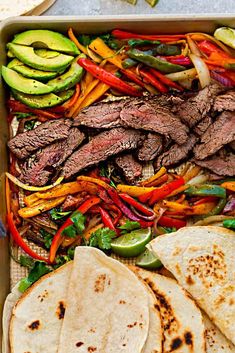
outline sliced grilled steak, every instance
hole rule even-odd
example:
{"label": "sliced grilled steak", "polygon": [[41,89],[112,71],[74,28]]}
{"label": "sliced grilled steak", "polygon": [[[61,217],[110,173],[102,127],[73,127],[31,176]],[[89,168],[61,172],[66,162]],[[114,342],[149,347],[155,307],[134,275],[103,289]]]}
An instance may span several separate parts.
{"label": "sliced grilled steak", "polygon": [[63,168],[62,174],[67,179],[71,177],[83,169],[90,166],[98,163],[105,160],[111,156],[127,150],[131,150],[136,148],[142,143],[144,136],[138,131],[131,129],[115,128],[111,130],[103,132],[99,134],[94,137],[86,144],[72,154],[66,162]]}
{"label": "sliced grilled steak", "polygon": [[132,154],[128,154],[120,156],[119,156],[115,158],[115,161],[117,165],[121,170],[124,176],[128,183],[133,184],[136,182],[136,178],[137,179],[141,176],[142,172],[142,166],[139,162],[135,160]]}
{"label": "sliced grilled steak", "polygon": [[225,110],[231,111],[235,111],[235,90],[230,90],[224,94],[217,97],[216,97],[214,105],[214,110],[220,112],[224,111]]}
{"label": "sliced grilled steak", "polygon": [[180,117],[182,121],[190,127],[194,127],[198,123],[206,116],[211,109],[213,105],[215,99],[218,94],[222,92],[223,88],[217,84],[213,84],[206,87],[200,91],[194,96],[190,98],[183,103],[176,106],[176,111]]}
{"label": "sliced grilled steak", "polygon": [[123,125],[120,118],[120,113],[126,100],[120,100],[122,101],[108,102],[103,102],[93,105],[84,109],[79,113],[77,117],[75,117],[73,125],[78,126],[82,125],[95,128],[110,128],[119,127]]}
{"label": "sliced grilled steak", "polygon": [[149,133],[143,143],[143,144],[138,151],[137,155],[139,160],[142,161],[150,161],[157,157],[162,151],[163,147],[163,139],[161,135],[154,133]]}
{"label": "sliced grilled steak", "polygon": [[214,173],[221,176],[235,176],[235,154],[231,153],[230,153],[223,156],[219,155],[215,155],[209,158],[202,161],[203,160],[194,160],[195,163],[200,166],[206,168],[210,170]]}
{"label": "sliced grilled steak", "polygon": [[207,115],[208,116],[206,116],[195,126],[193,130],[198,136],[202,136],[207,130],[212,123],[213,122],[211,117]]}
{"label": "sliced grilled steak", "polygon": [[190,135],[188,141],[184,144],[183,145],[173,144],[169,149],[169,150],[160,155],[157,160],[155,164],[157,167],[166,166],[172,166],[177,164],[183,160],[188,157],[189,153],[193,148],[197,140],[197,139],[194,135]]}
{"label": "sliced grilled steak", "polygon": [[46,147],[40,151],[36,153],[34,160],[30,163],[30,161],[26,161],[22,169],[21,180],[32,185],[40,186],[45,185],[48,181],[53,171],[53,169],[62,164],[82,142],[85,138],[84,134],[80,132],[77,128],[71,128],[68,138],[64,140],[56,142]]}
{"label": "sliced grilled steak", "polygon": [[150,104],[150,100],[148,101],[143,101],[143,99],[137,99],[127,102],[122,110],[120,115],[123,122],[130,127],[137,129],[141,129],[155,132],[168,137],[169,136],[175,141],[179,144],[184,144],[187,140],[188,128],[181,122],[179,118],[172,113],[168,108],[161,105],[155,104],[157,103]]}
{"label": "sliced grilled steak", "polygon": [[229,143],[235,140],[235,113],[229,112],[222,113],[201,137],[201,144],[195,146],[194,150],[195,158],[201,160],[202,160],[217,152],[220,148]]}
{"label": "sliced grilled steak", "polygon": [[58,140],[67,138],[69,134],[69,130],[72,123],[70,119],[59,119],[57,120],[51,120],[41,124],[34,129],[17,135],[8,142],[8,146],[13,154],[15,154],[19,159],[23,159],[28,157],[34,152],[40,148],[42,148]]}

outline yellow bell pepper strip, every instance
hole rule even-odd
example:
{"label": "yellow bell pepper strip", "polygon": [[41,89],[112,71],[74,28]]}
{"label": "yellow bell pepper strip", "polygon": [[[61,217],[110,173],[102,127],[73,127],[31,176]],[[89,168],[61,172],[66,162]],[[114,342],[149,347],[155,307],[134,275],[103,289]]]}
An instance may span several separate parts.
{"label": "yellow bell pepper strip", "polygon": [[119,54],[115,53],[111,48],[109,48],[101,38],[98,37],[90,43],[89,48],[93,50],[96,53],[116,66],[120,69],[123,69],[122,62],[122,60]]}
{"label": "yellow bell pepper strip", "polygon": [[37,196],[36,194],[38,193],[34,193],[32,194],[31,194],[27,196],[24,197],[24,204],[25,202],[26,206],[31,207],[35,204],[38,204],[36,203],[40,202],[40,200]]}
{"label": "yellow bell pepper strip", "polygon": [[27,254],[33,258],[37,260],[43,261],[48,263],[49,261],[49,260],[38,254],[31,249],[21,236],[16,227],[14,221],[13,217],[13,213],[11,212],[12,213],[8,213],[6,217],[9,231],[13,239],[17,246],[18,246]]}
{"label": "yellow bell pepper strip", "polygon": [[100,179],[87,176],[78,176],[77,179],[79,181],[85,181],[93,183],[98,185],[102,187],[107,190],[112,189],[112,187],[108,184],[107,183]]}
{"label": "yellow bell pepper strip", "polygon": [[75,36],[73,32],[73,29],[71,28],[69,28],[68,33],[69,38],[71,39],[81,52],[82,52],[87,55],[88,55],[88,53],[86,47],[85,47],[81,44],[79,42]]}
{"label": "yellow bell pepper strip", "polygon": [[11,192],[8,178],[6,178],[5,181],[5,188],[6,204],[7,214],[10,214],[11,208]]}
{"label": "yellow bell pepper strip", "polygon": [[117,187],[117,191],[119,192],[126,193],[131,196],[136,197],[138,197],[152,191],[156,190],[156,188],[154,187],[131,186],[123,184],[118,184]]}
{"label": "yellow bell pepper strip", "polygon": [[233,191],[235,192],[235,181],[231,181],[229,182],[225,182],[221,184],[221,188],[222,187],[228,190]]}
{"label": "yellow bell pepper strip", "polygon": [[39,203],[30,207],[26,207],[22,208],[18,211],[18,214],[23,218],[29,218],[38,215],[51,209],[63,203],[65,199],[65,197],[60,197],[58,198],[57,198],[49,200],[43,200]]}
{"label": "yellow bell pepper strip", "polygon": [[191,209],[193,208],[188,205],[182,204],[177,202],[164,200],[162,204],[163,204],[163,206],[175,211],[182,212],[189,211],[193,210]]}
{"label": "yellow bell pepper strip", "polygon": [[195,215],[205,215],[212,211],[215,208],[216,204],[215,202],[209,202],[201,204],[192,206],[192,210],[190,211],[186,211],[185,214],[188,215],[192,216]]}
{"label": "yellow bell pepper strip", "polygon": [[56,253],[59,247],[62,243],[65,237],[63,234],[63,232],[65,229],[73,224],[73,222],[71,218],[78,212],[84,214],[92,207],[97,204],[101,202],[100,198],[96,197],[97,196],[93,196],[88,199],[81,205],[78,208],[70,217],[68,217],[64,224],[61,226],[54,236],[51,244],[49,257],[50,263],[54,263]]}
{"label": "yellow bell pepper strip", "polygon": [[151,177],[146,180],[145,180],[141,182],[141,186],[146,186],[157,179],[164,175],[167,171],[165,167],[161,167],[160,170]]}
{"label": "yellow bell pepper strip", "polygon": [[96,86],[86,97],[79,106],[78,111],[76,111],[76,115],[82,109],[89,106],[94,103],[104,95],[110,88],[110,86],[102,82],[99,82]]}
{"label": "yellow bell pepper strip", "polygon": [[163,184],[167,182],[169,178],[169,175],[168,174],[164,174],[164,175],[157,179],[146,185],[148,187],[156,187]]}
{"label": "yellow bell pepper strip", "polygon": [[9,179],[15,184],[23,189],[27,190],[28,191],[41,191],[48,190],[61,183],[63,179],[63,177],[59,177],[56,181],[56,182],[50,185],[41,187],[32,186],[23,183],[14,176],[7,172],[6,173],[6,177]]}
{"label": "yellow bell pepper strip", "polygon": [[186,183],[190,180],[194,178],[194,177],[198,175],[201,170],[202,169],[198,166],[194,166],[193,168],[189,168],[183,176]]}

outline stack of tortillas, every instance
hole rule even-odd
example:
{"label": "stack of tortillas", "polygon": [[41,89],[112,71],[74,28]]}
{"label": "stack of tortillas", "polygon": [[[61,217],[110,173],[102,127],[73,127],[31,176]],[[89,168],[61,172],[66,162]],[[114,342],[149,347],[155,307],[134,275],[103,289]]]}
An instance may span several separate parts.
{"label": "stack of tortillas", "polygon": [[39,15],[41,14],[49,8],[56,0],[10,0],[12,1],[6,0],[1,0],[0,3],[0,20],[3,20],[9,17],[15,16],[26,15]]}
{"label": "stack of tortillas", "polygon": [[[16,289],[9,296],[5,306],[3,322],[4,332],[4,345],[3,353],[40,353],[44,352],[57,353],[187,353],[225,353],[235,352],[234,315],[234,271],[235,238],[233,233],[221,234],[219,228],[212,230],[208,227],[193,227],[171,234],[162,236],[152,241],[151,246],[168,268],[177,278],[183,287],[187,287],[192,297],[174,279],[134,267],[127,267],[96,249],[88,247],[77,247],[73,261],[46,275],[25,292],[20,298]],[[207,312],[214,323],[199,308],[197,304]],[[209,263],[209,273],[205,268],[208,259]],[[220,312],[221,304],[223,308],[223,321]],[[211,282],[213,286],[204,285]],[[222,292],[226,296],[222,300]],[[188,288],[188,281],[192,287]]]}

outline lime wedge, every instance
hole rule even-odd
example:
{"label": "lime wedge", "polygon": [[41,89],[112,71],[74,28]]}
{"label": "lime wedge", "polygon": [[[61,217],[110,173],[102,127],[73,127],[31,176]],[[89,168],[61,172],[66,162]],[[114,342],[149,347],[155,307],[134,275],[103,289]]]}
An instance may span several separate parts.
{"label": "lime wedge", "polygon": [[153,7],[157,4],[159,0],[144,0],[152,7]]}
{"label": "lime wedge", "polygon": [[147,249],[144,252],[138,256],[136,263],[136,265],[145,269],[154,270],[159,268],[162,267],[162,263],[161,262],[152,252]]}
{"label": "lime wedge", "polygon": [[136,5],[137,1],[138,0],[124,0],[127,2],[133,5]]}
{"label": "lime wedge", "polygon": [[142,253],[145,249],[145,245],[151,240],[151,228],[146,228],[144,229],[139,229],[123,235],[115,239],[111,244],[112,250],[114,253],[123,257],[133,257],[137,256]]}
{"label": "lime wedge", "polygon": [[214,34],[214,37],[230,47],[235,49],[235,30],[231,28],[227,27],[221,27],[216,30]]}

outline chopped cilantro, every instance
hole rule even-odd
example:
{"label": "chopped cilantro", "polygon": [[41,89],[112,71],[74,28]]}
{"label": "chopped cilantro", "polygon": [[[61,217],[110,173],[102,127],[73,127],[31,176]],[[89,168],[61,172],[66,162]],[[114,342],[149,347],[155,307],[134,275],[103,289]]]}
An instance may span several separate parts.
{"label": "chopped cilantro", "polygon": [[20,255],[20,257],[19,261],[20,265],[26,267],[30,269],[33,268],[35,262],[31,257],[24,255]]}
{"label": "chopped cilantro", "polygon": [[89,242],[89,246],[96,247],[102,250],[107,250],[111,249],[111,245],[112,239],[116,237],[116,232],[108,228],[101,228],[92,233]]}
{"label": "chopped cilantro", "polygon": [[126,223],[118,227],[122,230],[121,233],[121,234],[125,234],[137,229],[140,229],[141,227],[139,222],[135,221],[131,221],[127,220]]}
{"label": "chopped cilantro", "polygon": [[55,259],[55,263],[57,263],[53,266],[55,269],[70,261],[74,259],[74,257],[75,247],[70,247],[68,250],[66,255],[58,255]]}
{"label": "chopped cilantro", "polygon": [[29,131],[30,130],[34,129],[36,121],[37,120],[29,120],[25,122],[24,127],[25,129]]}
{"label": "chopped cilantro", "polygon": [[50,212],[50,213],[52,220],[56,220],[55,221],[63,218],[69,215],[70,213],[71,215],[71,211],[66,211],[64,212],[60,210],[62,209],[53,208]]}
{"label": "chopped cilantro", "polygon": [[19,291],[23,293],[27,288],[28,288],[41,277],[46,274],[50,272],[52,270],[48,267],[47,267],[45,263],[41,261],[36,261],[34,264],[33,268],[30,271],[28,277],[23,278],[20,282],[18,287]]}
{"label": "chopped cilantro", "polygon": [[48,249],[50,248],[54,234],[51,234],[44,229],[42,227],[39,232],[40,232],[40,233],[43,238],[45,247]]}
{"label": "chopped cilantro", "polygon": [[76,213],[75,211],[70,219],[72,223],[72,224],[66,227],[62,232],[62,234],[68,236],[66,237],[74,238],[78,235],[79,235],[84,231],[85,227],[86,218],[81,212],[77,211]]}

